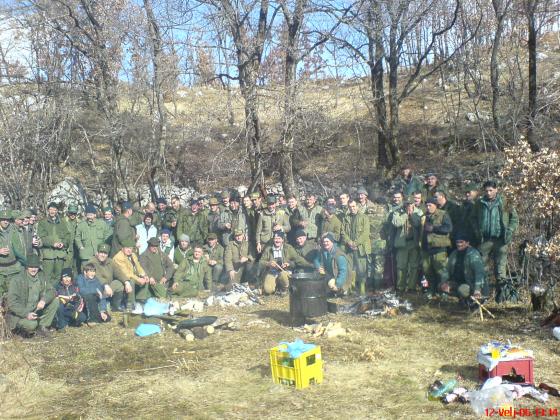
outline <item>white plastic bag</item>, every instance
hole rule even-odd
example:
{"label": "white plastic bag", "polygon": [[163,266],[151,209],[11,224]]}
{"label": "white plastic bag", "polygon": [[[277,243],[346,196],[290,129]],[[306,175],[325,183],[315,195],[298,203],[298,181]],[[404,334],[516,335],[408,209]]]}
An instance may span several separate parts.
{"label": "white plastic bag", "polygon": [[487,415],[487,410],[494,409],[498,409],[504,406],[511,406],[513,403],[512,393],[504,385],[500,385],[478,391],[474,391],[469,393],[468,399],[476,415],[481,416]]}
{"label": "white plastic bag", "polygon": [[557,327],[553,328],[552,333],[553,331],[553,336],[558,340],[560,340],[560,327]]}

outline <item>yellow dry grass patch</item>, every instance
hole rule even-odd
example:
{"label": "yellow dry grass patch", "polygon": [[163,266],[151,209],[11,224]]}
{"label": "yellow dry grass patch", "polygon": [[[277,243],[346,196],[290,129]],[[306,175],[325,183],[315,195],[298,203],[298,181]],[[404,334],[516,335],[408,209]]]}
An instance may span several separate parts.
{"label": "yellow dry grass patch", "polygon": [[[115,323],[92,328],[71,329],[48,340],[17,340],[2,344],[0,348],[0,387],[1,417],[132,418],[204,418],[221,419],[272,418],[354,418],[474,418],[470,406],[444,405],[426,400],[425,390],[436,378],[447,379],[462,375],[461,385],[472,388],[477,384],[476,351],[481,344],[492,339],[511,340],[535,351],[535,379],[558,385],[560,366],[558,345],[549,332],[538,327],[538,321],[522,305],[504,308],[490,307],[498,319],[481,322],[477,316],[458,310],[454,304],[422,306],[411,315],[373,319],[330,314],[322,318],[321,322],[336,321],[353,330],[347,337],[312,340],[290,327],[286,299],[269,298],[265,305],[239,310],[209,310],[218,316],[234,312],[242,326],[238,332],[221,331],[202,341],[186,342],[169,330],[158,336],[140,339]],[[267,351],[279,342],[298,337],[321,345],[324,362],[324,382],[301,391],[272,383]],[[517,407],[537,407],[538,403],[525,399],[517,402]],[[559,400],[553,398],[548,406],[557,408]]]}

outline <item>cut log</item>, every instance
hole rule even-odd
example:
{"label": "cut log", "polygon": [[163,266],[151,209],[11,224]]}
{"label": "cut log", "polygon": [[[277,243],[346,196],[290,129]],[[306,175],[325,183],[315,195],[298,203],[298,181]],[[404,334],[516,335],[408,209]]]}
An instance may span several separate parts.
{"label": "cut log", "polygon": [[181,330],[179,333],[181,337],[182,337],[187,341],[194,341],[195,338],[193,334],[190,330]]}
{"label": "cut log", "polygon": [[208,337],[209,333],[207,331],[204,327],[195,327],[191,329],[191,330],[195,338],[199,339],[203,339],[207,337]]}

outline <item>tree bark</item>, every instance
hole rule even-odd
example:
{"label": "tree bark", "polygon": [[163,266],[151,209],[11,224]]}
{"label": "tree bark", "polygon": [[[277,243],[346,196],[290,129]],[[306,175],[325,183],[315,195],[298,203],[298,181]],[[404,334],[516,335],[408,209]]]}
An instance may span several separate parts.
{"label": "tree bark", "polygon": [[535,137],[534,129],[534,125],[537,109],[537,38],[536,15],[536,9],[538,5],[538,0],[528,0],[526,4],[526,8],[528,28],[528,47],[529,65],[528,72],[529,76],[528,101],[528,119],[527,140],[533,152],[537,152],[540,150],[540,146]]}

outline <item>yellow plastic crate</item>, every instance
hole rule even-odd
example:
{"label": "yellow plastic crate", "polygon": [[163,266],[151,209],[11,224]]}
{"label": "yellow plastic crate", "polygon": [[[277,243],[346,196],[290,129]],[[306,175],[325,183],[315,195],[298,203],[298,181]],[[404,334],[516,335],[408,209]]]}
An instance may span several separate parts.
{"label": "yellow plastic crate", "polygon": [[272,375],[275,383],[295,386],[296,389],[303,389],[308,387],[308,385],[321,383],[323,379],[323,362],[321,356],[320,346],[317,346],[294,359],[290,358],[285,345],[281,345],[273,348],[269,351]]}

